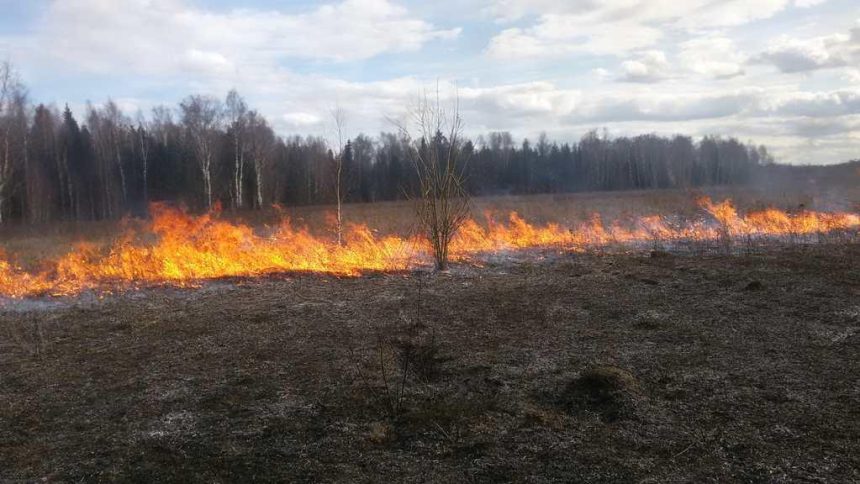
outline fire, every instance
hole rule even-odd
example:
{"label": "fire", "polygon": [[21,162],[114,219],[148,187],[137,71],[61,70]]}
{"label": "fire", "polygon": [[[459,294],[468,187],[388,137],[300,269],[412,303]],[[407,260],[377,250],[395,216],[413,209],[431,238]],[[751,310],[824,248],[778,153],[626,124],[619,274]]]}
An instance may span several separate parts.
{"label": "fire", "polygon": [[[316,235],[283,219],[277,226],[260,231],[245,225],[222,220],[215,214],[196,216],[156,203],[151,209],[152,219],[141,228],[128,227],[108,248],[82,243],[63,257],[41,264],[48,269],[31,273],[16,266],[0,252],[0,296],[19,298],[42,294],[71,295],[88,289],[105,290],[157,284],[190,285],[212,278],[261,276],[274,273],[307,272],[354,276],[371,271],[398,271],[430,264],[429,244],[420,237],[379,236],[365,225],[348,225],[341,245],[329,237]],[[579,251],[614,245],[630,246],[644,243],[686,241],[723,241],[738,237],[796,237],[860,229],[860,218],[857,214],[802,211],[794,214],[772,208],[741,215],[730,200],[716,203],[704,197],[698,203],[708,217],[693,221],[658,215],[639,218],[628,224],[617,222],[605,224],[598,215],[575,227],[555,223],[533,225],[515,213],[510,213],[504,223],[487,213],[483,224],[475,220],[467,220],[452,242],[450,251],[455,261],[474,261],[479,254],[535,248],[552,248],[567,251]]]}
{"label": "fire", "polygon": [[860,225],[860,218],[857,214],[804,211],[794,214],[772,208],[753,212],[741,217],[730,200],[726,200],[720,203],[713,203],[709,198],[701,198],[698,203],[720,223],[722,231],[730,236],[797,236],[815,234],[821,234],[841,230],[851,230]]}

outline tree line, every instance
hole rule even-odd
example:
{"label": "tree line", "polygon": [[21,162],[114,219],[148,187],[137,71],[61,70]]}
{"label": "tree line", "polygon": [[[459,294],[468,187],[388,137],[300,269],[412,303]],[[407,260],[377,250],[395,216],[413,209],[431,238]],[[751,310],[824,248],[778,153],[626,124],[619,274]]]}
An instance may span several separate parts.
{"label": "tree line", "polygon": [[[57,220],[100,220],[144,213],[150,201],[172,200],[203,211],[219,204],[237,209],[260,209],[276,204],[289,205],[396,200],[413,195],[421,188],[409,141],[402,132],[355,136],[340,146],[332,146],[319,136],[277,136],[268,121],[233,89],[224,100],[198,95],[188,96],[175,108],[160,105],[148,115],[128,116],[112,100],[98,106],[88,103],[84,119],[78,121],[70,109],[30,103],[26,89],[8,63],[0,66],[0,222],[15,221],[41,223]],[[644,135],[632,137],[609,137],[606,132],[591,131],[575,143],[555,143],[542,134],[533,144],[528,139],[517,144],[509,133],[499,132],[457,144],[465,188],[470,195],[517,194],[683,187],[744,183],[759,165],[774,163],[766,148],[742,143],[734,138]],[[448,142],[440,131],[431,141],[441,147]]]}

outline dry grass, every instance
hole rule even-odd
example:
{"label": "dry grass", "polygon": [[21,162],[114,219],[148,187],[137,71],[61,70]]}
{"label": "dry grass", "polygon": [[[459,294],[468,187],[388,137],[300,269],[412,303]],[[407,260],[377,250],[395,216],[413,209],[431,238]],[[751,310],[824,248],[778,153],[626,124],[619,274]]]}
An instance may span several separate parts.
{"label": "dry grass", "polygon": [[[788,210],[804,207],[808,209],[829,210],[835,209],[852,210],[860,204],[860,188],[819,192],[789,191],[772,188],[716,188],[698,191],[671,190],[655,191],[602,192],[554,195],[487,197],[471,199],[472,216],[481,221],[487,212],[503,218],[510,212],[517,212],[531,223],[540,224],[551,222],[574,226],[597,214],[606,222],[656,214],[668,214],[691,218],[702,213],[695,200],[703,194],[717,200],[732,198],[741,210],[760,209],[772,206]],[[88,242],[103,245],[113,241],[128,223],[124,222],[69,222],[48,225],[5,227],[0,235],[0,249],[26,268],[37,269],[40,261],[64,255],[75,243]],[[418,232],[415,202],[382,202],[370,204],[345,204],[343,217],[345,223],[365,224],[381,234],[412,234]],[[332,221],[334,206],[304,206],[257,212],[223,212],[222,217],[255,226],[276,224],[283,217],[287,217],[296,224],[309,227],[314,233],[331,235],[334,241],[336,228]]]}

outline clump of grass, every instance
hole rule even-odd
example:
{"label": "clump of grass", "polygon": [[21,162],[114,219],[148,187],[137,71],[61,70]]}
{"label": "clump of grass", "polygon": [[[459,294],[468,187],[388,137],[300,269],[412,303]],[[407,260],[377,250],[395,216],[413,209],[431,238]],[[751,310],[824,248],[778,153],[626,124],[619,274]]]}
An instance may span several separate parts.
{"label": "clump of grass", "polygon": [[585,410],[599,413],[604,420],[609,422],[635,416],[643,396],[638,380],[629,371],[613,366],[602,365],[590,368],[584,371],[575,379],[568,384],[564,390],[563,400],[570,410],[574,412]]}
{"label": "clump of grass", "polygon": [[761,281],[757,280],[751,280],[744,288],[744,290],[749,291],[758,291],[763,289],[764,285]]}
{"label": "clump of grass", "polygon": [[645,329],[658,329],[666,326],[668,322],[668,315],[665,314],[653,309],[647,309],[649,310],[642,311],[636,314],[632,321],[633,325],[638,328]]}
{"label": "clump of grass", "polygon": [[383,445],[395,440],[396,436],[394,429],[389,423],[383,422],[374,422],[370,424],[367,434],[367,439],[372,443],[379,445]]}

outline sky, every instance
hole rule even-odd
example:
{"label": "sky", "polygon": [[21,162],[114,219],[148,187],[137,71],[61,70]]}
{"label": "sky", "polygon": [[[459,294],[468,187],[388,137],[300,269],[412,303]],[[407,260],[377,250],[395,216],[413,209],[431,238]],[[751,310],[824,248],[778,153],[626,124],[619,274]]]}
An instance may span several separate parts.
{"label": "sky", "polygon": [[781,163],[824,164],[860,158],[860,2],[853,0],[341,0],[319,2],[275,0],[0,0],[0,58],[14,63],[35,101],[69,106],[80,114],[88,101],[98,104],[113,98],[132,118],[161,104],[174,105],[190,93],[223,97],[234,87],[283,134],[333,136],[333,112],[338,107],[345,115],[346,135],[392,131],[424,93],[439,94],[445,104],[457,98],[467,133],[472,136],[493,131],[510,131],[518,141],[545,133],[552,139],[573,142],[588,130],[606,128],[611,135],[660,134],[721,135],[768,146]]}

